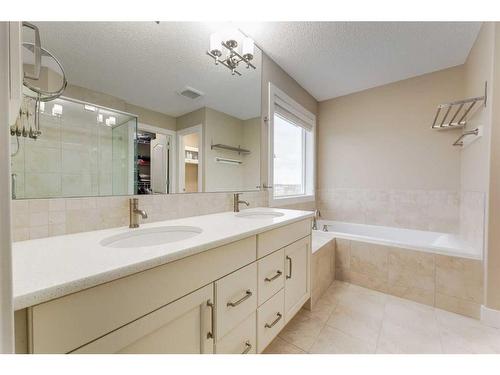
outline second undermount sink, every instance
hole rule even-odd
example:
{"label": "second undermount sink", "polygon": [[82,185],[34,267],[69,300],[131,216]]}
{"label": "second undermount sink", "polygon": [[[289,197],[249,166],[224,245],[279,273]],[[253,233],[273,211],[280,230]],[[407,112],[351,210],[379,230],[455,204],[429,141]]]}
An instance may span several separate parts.
{"label": "second undermount sink", "polygon": [[270,219],[279,217],[284,216],[284,214],[279,212],[271,211],[243,211],[235,215],[238,217],[244,218],[259,219]]}
{"label": "second undermount sink", "polygon": [[155,246],[163,244],[175,242],[191,238],[202,233],[202,229],[197,227],[187,226],[161,226],[163,227],[146,228],[144,229],[132,230],[126,233],[119,234],[105,238],[100,243],[102,246],[114,248],[125,248],[142,247]]}

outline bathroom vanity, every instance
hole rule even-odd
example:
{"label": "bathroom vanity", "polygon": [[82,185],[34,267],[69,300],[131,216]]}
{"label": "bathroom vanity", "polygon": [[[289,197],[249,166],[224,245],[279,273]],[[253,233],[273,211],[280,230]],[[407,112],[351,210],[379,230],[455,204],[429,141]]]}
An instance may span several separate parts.
{"label": "bathroom vanity", "polygon": [[[268,208],[247,210],[238,213],[228,212],[147,224],[138,229],[121,228],[14,243],[14,284],[17,350],[32,353],[261,353],[310,297],[311,212]],[[196,227],[197,233],[190,238],[146,246],[134,246],[134,233],[154,240],[161,228],[183,231]]]}

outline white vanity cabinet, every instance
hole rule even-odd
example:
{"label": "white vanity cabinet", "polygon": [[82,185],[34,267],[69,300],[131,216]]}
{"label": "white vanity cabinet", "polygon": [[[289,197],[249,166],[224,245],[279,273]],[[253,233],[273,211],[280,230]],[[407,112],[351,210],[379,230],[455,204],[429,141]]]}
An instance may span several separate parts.
{"label": "white vanity cabinet", "polygon": [[128,354],[200,354],[213,353],[213,336],[212,317],[213,289],[211,284],[149,314],[107,335],[72,352],[78,354],[115,353]]}
{"label": "white vanity cabinet", "polygon": [[285,325],[310,297],[310,284],[309,280],[311,228],[310,219],[305,219],[144,271],[30,307],[27,311],[28,351],[32,353],[200,353],[249,354],[262,352]]}
{"label": "white vanity cabinet", "polygon": [[285,254],[285,322],[288,322],[300,309],[310,297],[310,285],[309,281],[311,245],[311,240],[309,236],[304,238],[284,248]]}

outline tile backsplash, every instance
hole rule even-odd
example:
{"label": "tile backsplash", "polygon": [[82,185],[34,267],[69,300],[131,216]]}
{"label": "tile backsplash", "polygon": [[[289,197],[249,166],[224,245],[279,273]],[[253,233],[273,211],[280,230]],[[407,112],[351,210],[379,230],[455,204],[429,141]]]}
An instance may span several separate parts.
{"label": "tile backsplash", "polygon": [[428,190],[385,190],[351,189],[320,189],[317,193],[317,205],[325,219],[394,227],[459,234],[472,246],[476,248],[483,248],[485,208],[485,194],[481,192]]}
{"label": "tile backsplash", "polygon": [[[117,227],[128,225],[129,217],[129,196],[113,196],[111,197],[68,198],[16,200],[12,201],[13,233],[14,241],[18,241]],[[146,210],[149,218],[140,222],[151,222],[214,213],[232,210],[233,193],[198,193],[196,194],[149,195],[137,196],[140,200],[140,208]],[[243,194],[242,198],[250,202],[250,207],[260,207],[268,205],[267,192],[248,192]]]}
{"label": "tile backsplash", "polygon": [[323,218],[334,220],[376,225],[380,225],[413,229],[453,233],[459,233],[460,192],[456,191],[416,190],[380,190],[358,189],[328,189],[318,190],[318,206],[321,211]]}

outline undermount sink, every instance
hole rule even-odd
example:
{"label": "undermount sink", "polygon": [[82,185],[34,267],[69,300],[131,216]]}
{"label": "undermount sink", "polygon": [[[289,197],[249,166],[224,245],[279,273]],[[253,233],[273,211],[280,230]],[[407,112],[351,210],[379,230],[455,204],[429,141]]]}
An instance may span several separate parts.
{"label": "undermount sink", "polygon": [[279,217],[284,216],[284,214],[279,212],[269,211],[244,211],[237,214],[235,215],[238,217],[244,218],[259,219],[270,219]]}
{"label": "undermount sink", "polygon": [[193,237],[202,233],[202,229],[197,227],[187,226],[162,226],[164,227],[146,228],[147,229],[132,230],[129,232],[116,235],[105,238],[100,243],[102,246],[114,248],[123,248],[144,247],[153,246],[180,241]]}

